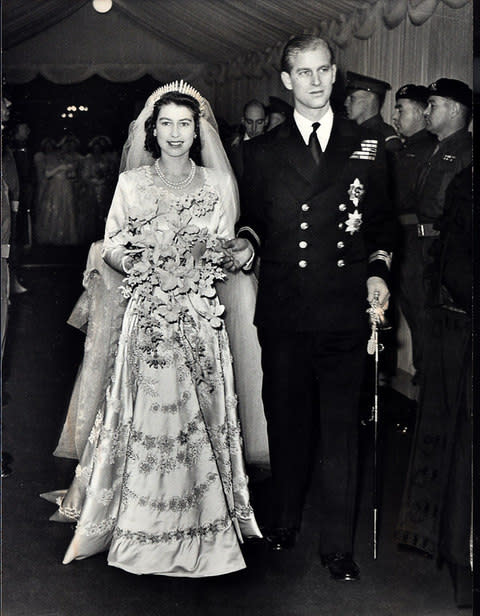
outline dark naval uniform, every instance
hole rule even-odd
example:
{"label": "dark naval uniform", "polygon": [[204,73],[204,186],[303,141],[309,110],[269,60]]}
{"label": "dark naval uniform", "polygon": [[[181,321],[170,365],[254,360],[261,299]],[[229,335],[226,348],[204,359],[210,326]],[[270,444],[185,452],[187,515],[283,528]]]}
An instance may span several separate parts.
{"label": "dark naval uniform", "polygon": [[321,489],[322,553],[352,552],[354,506],[356,487],[358,402],[362,380],[368,325],[366,315],[366,281],[369,276],[387,277],[389,256],[393,241],[392,224],[386,195],[384,146],[379,136],[335,115],[331,135],[321,163],[317,168],[292,116],[272,131],[248,144],[242,188],[242,232],[256,243],[260,262],[259,284],[255,318],[262,350],[264,408],[267,418],[273,482],[272,522],[275,527],[298,529],[319,427],[320,438],[320,480],[314,484]]}
{"label": "dark naval uniform", "polygon": [[385,148],[387,152],[396,152],[402,150],[402,142],[399,136],[393,127],[384,121],[380,114],[377,114],[361,124],[363,128],[371,130],[381,134],[384,138],[385,142]]}
{"label": "dark naval uniform", "polygon": [[414,194],[415,179],[433,152],[437,142],[436,137],[424,129],[406,138],[400,151],[396,152],[393,161],[393,187],[395,211],[400,225],[401,232],[394,264],[395,274],[399,304],[411,331],[412,341],[413,363],[416,369],[420,371],[423,348],[423,313],[425,300],[421,251],[417,233],[417,225],[419,221],[416,212],[416,205]]}
{"label": "dark naval uniform", "polygon": [[[347,93],[352,93],[358,90],[374,93],[378,101],[378,108],[381,109],[385,98],[386,92],[391,89],[391,85],[387,82],[372,77],[359,74],[351,71],[347,71],[346,78],[346,87]],[[379,112],[361,123],[362,127],[382,135],[387,153],[394,152],[400,150],[402,146],[402,141],[392,126],[385,122]]]}

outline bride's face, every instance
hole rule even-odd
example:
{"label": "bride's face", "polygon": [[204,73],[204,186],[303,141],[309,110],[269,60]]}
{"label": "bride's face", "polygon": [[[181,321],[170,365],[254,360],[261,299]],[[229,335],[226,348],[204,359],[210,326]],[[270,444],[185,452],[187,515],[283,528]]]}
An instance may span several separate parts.
{"label": "bride's face", "polygon": [[187,107],[169,103],[160,108],[154,132],[159,146],[163,155],[178,157],[188,154],[193,143],[195,131],[195,125],[193,112]]}

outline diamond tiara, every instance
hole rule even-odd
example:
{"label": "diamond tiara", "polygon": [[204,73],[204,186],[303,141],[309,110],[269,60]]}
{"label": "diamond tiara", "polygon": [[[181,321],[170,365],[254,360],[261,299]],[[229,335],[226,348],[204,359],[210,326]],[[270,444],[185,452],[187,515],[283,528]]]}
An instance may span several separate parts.
{"label": "diamond tiara", "polygon": [[178,92],[190,96],[198,101],[201,115],[203,115],[205,108],[205,100],[198,91],[189,84],[180,79],[180,81],[176,80],[159,88],[152,93],[149,98],[149,101],[153,107],[154,103],[167,93],[172,92]]}

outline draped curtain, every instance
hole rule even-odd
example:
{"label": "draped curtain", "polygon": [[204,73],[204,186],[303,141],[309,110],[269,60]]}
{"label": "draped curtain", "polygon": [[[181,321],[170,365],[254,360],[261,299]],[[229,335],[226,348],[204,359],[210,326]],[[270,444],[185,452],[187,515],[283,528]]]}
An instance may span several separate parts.
{"label": "draped curtain", "polygon": [[[338,79],[340,85],[347,69],[384,80],[392,85],[392,90],[387,93],[382,115],[389,122],[394,108],[394,93],[402,84],[411,83],[427,85],[441,76],[459,79],[473,86],[473,4],[469,2],[458,9],[445,3],[437,3],[436,10],[429,20],[423,20],[422,25],[415,25],[411,19],[403,19],[395,28],[379,27],[373,29],[371,36],[363,38],[354,37],[344,46],[334,45],[336,60],[339,71]],[[281,44],[278,52],[269,51],[275,58],[262,65],[256,76],[252,74],[246,75],[224,67],[222,77],[212,81],[212,98],[217,114],[231,121],[240,119],[244,103],[255,97],[267,104],[270,94],[291,102],[289,94],[282,86],[279,75]],[[382,13],[377,13],[377,22],[383,23]]]}
{"label": "draped curtain", "polygon": [[[96,74],[112,81],[132,81],[148,73],[160,81],[181,78],[190,80],[211,98],[217,113],[229,121],[237,120],[246,100],[255,97],[268,101],[268,94],[288,98],[278,79],[278,65],[283,45],[290,35],[301,32],[314,32],[329,38],[335,46],[339,70],[354,70],[389,81],[394,89],[406,82],[427,83],[440,76],[456,77],[472,83],[472,0],[241,0],[114,0],[113,9],[105,15],[96,14],[88,0],[3,0],[2,5],[3,29],[3,71],[9,81],[19,83],[28,81],[40,74],[57,83],[75,83]],[[388,97],[386,108],[392,103]]]}

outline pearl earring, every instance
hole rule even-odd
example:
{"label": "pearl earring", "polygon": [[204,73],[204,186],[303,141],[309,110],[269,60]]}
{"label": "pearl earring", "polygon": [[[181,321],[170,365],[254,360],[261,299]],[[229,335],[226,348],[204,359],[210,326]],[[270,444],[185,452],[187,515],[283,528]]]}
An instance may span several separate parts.
{"label": "pearl earring", "polygon": [[155,128],[153,131],[153,135],[156,136],[157,136],[157,132]]}

